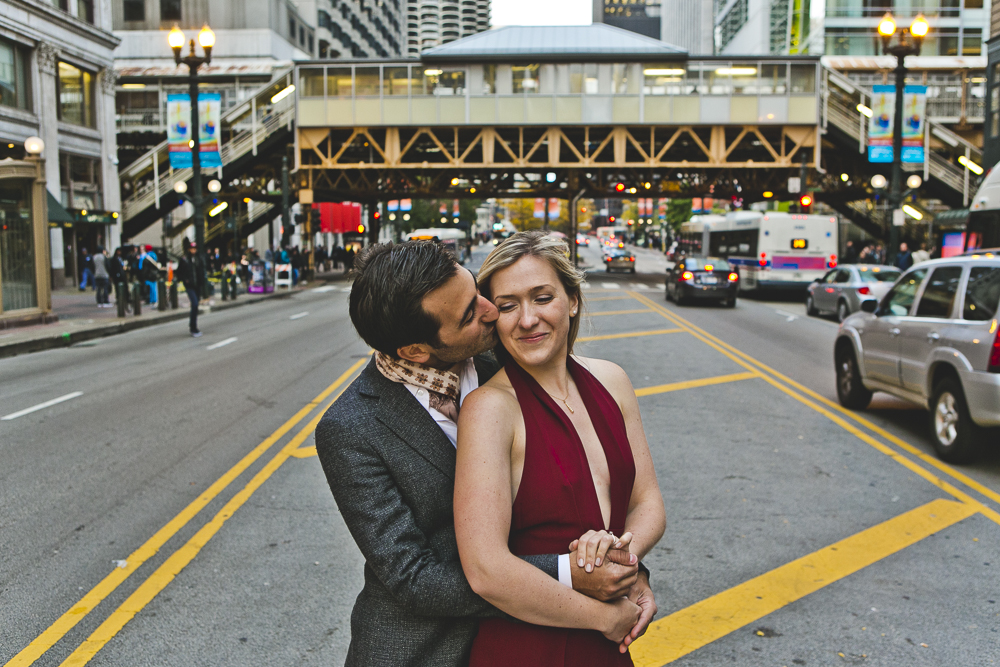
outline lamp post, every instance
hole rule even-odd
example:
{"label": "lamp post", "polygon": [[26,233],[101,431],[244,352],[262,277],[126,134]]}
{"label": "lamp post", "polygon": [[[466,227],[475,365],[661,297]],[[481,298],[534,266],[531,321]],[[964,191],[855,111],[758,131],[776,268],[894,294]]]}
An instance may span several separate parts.
{"label": "lamp post", "polygon": [[195,52],[195,39],[190,39],[190,50],[188,56],[181,56],[186,39],[184,34],[176,24],[168,34],[168,43],[173,51],[175,63],[188,65],[189,71],[189,93],[191,112],[191,125],[192,139],[190,144],[192,153],[192,191],[190,196],[194,210],[195,239],[196,247],[196,266],[200,295],[203,299],[208,296],[206,275],[205,238],[200,152],[199,109],[198,104],[198,70],[202,64],[210,63],[212,49],[215,43],[215,35],[208,25],[203,26],[197,38],[204,51],[204,57],[197,56]]}
{"label": "lamp post", "polygon": [[893,127],[893,158],[889,197],[889,202],[892,213],[888,254],[888,262],[894,264],[899,244],[899,227],[903,221],[901,206],[905,195],[903,191],[902,149],[903,105],[906,72],[905,57],[909,55],[919,55],[923,40],[930,26],[922,14],[918,14],[908,29],[899,27],[890,13],[886,13],[877,27],[882,40],[882,50],[885,55],[894,55],[898,61],[895,70],[895,109]]}

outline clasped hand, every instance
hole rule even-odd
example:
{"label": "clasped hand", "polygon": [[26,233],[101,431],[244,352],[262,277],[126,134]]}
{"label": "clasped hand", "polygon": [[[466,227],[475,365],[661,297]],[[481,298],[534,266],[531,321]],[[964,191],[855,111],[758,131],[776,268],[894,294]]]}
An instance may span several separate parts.
{"label": "clasped hand", "polygon": [[606,531],[595,531],[591,530],[569,544],[572,569],[573,589],[600,601],[610,602],[613,608],[608,627],[603,632],[606,638],[619,644],[619,650],[624,653],[632,642],[643,634],[657,610],[653,594],[649,587],[647,577],[638,573],[638,557],[628,551],[633,536],[630,532],[618,537]]}

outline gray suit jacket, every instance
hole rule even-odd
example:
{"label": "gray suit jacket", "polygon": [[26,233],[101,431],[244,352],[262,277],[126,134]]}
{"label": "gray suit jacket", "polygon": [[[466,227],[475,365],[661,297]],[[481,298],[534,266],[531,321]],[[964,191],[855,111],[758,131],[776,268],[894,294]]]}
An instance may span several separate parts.
{"label": "gray suit jacket", "polygon": [[[350,666],[458,666],[466,664],[479,617],[496,615],[500,613],[472,591],[464,575],[459,558],[454,529],[453,493],[456,456],[454,446],[405,386],[386,379],[372,361],[323,417],[315,435],[318,454],[341,514],[365,558],[365,583],[352,612],[352,637],[346,664]],[[559,577],[556,554],[525,558],[554,577]],[[493,374],[477,360],[481,382]]]}

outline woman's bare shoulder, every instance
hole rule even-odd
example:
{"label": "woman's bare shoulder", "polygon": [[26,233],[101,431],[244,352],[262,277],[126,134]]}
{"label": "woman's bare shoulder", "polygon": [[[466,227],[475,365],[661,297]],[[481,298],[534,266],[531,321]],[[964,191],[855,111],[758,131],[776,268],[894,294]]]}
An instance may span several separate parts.
{"label": "woman's bare shoulder", "polygon": [[488,416],[492,414],[507,416],[510,412],[520,409],[512,386],[507,378],[505,371],[501,371],[486,383],[466,396],[462,404],[461,414],[471,413],[478,417],[483,416]]}
{"label": "woman's bare shoulder", "polygon": [[634,389],[628,376],[622,368],[611,361],[595,358],[587,358],[574,355],[575,359],[601,382],[614,397],[620,401],[626,396],[634,394]]}

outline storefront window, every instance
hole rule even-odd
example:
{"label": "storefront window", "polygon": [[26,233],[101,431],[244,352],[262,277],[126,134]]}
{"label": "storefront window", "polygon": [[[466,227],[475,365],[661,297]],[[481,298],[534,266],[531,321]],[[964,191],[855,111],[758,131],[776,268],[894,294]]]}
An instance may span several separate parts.
{"label": "storefront window", "polygon": [[62,203],[65,207],[73,209],[99,210],[103,209],[103,201],[100,176],[101,170],[101,165],[99,160],[92,158],[62,153],[60,153],[60,176],[62,188]]}
{"label": "storefront window", "polygon": [[88,127],[94,127],[94,74],[64,62],[58,62],[58,75],[59,119],[65,122]]}
{"label": "storefront window", "polygon": [[0,105],[29,110],[30,106],[29,83],[30,79],[28,67],[29,58],[26,49],[4,40],[0,40]]}
{"label": "storefront window", "polygon": [[3,312],[37,307],[37,295],[34,238],[31,204],[31,182],[0,181],[0,285],[2,289],[2,308]]}

